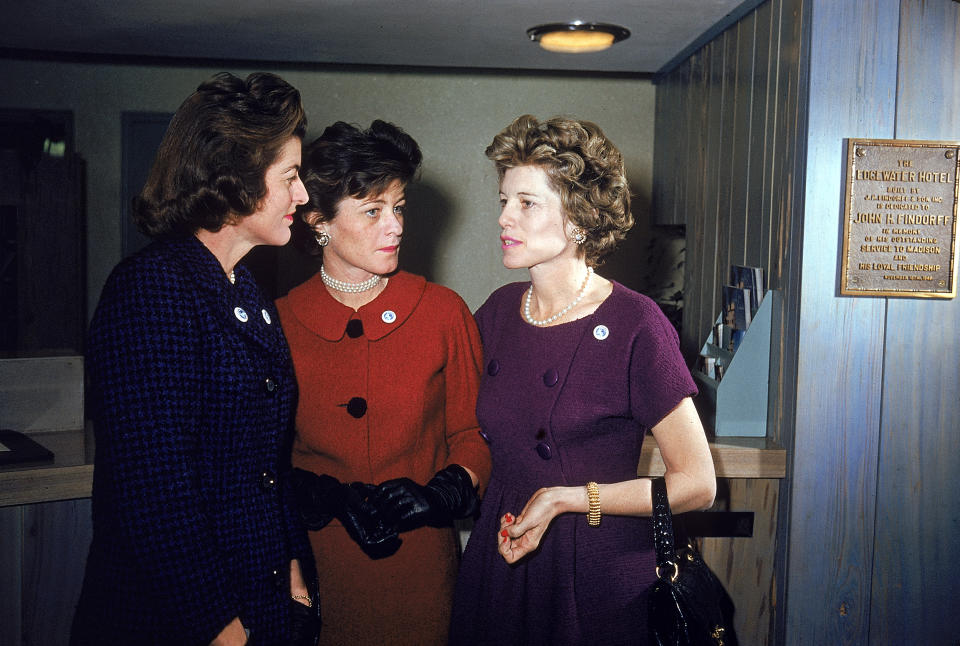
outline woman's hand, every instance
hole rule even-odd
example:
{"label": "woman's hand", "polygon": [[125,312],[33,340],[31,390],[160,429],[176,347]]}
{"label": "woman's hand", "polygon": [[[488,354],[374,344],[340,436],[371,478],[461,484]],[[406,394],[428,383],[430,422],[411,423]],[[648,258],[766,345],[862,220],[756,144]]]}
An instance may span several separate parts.
{"label": "woman's hand", "polygon": [[290,563],[290,593],[292,599],[306,606],[312,606],[313,601],[309,595],[309,591],[304,580],[298,559],[293,559]]}
{"label": "woman's hand", "polygon": [[239,617],[235,617],[217,636],[213,641],[211,641],[209,646],[244,646],[247,642],[246,632],[241,623]]}
{"label": "woman's hand", "polygon": [[[498,551],[507,563],[514,563],[538,549],[543,536],[554,518],[560,514],[586,504],[586,493],[577,488],[565,487],[539,488],[528,501],[518,517],[514,517],[508,513],[503,516],[498,537]],[[584,500],[579,502],[578,497]]]}

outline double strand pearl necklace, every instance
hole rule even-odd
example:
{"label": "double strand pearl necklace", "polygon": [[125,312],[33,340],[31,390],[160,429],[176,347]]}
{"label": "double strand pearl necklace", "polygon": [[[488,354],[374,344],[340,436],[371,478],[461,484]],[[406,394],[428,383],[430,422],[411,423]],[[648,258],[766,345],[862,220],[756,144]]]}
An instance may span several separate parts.
{"label": "double strand pearl necklace", "polygon": [[322,264],[320,270],[322,282],[327,286],[336,291],[347,293],[361,293],[370,290],[377,286],[383,276],[375,274],[368,279],[358,283],[352,283],[336,279],[327,274]]}
{"label": "double strand pearl necklace", "polygon": [[580,302],[586,293],[593,271],[593,267],[587,267],[587,273],[582,286],[578,294],[574,300],[561,310],[547,319],[539,320],[534,319],[530,314],[530,310],[533,292],[533,287],[532,283],[526,294],[523,311],[524,317],[529,324],[540,327],[546,326],[562,317]]}

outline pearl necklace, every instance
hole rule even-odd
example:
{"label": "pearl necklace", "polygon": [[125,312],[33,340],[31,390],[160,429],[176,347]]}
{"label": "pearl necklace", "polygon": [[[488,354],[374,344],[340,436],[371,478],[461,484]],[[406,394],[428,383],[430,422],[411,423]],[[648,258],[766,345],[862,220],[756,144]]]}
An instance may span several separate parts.
{"label": "pearl necklace", "polygon": [[587,273],[582,286],[576,298],[569,304],[561,310],[549,318],[541,320],[537,320],[532,317],[530,313],[530,309],[533,292],[533,286],[532,283],[526,294],[523,311],[524,317],[529,324],[540,327],[545,326],[561,318],[581,301],[586,293],[593,271],[593,267],[587,267]]}
{"label": "pearl necklace", "polygon": [[370,279],[357,283],[352,283],[336,279],[327,274],[322,264],[320,270],[322,282],[327,286],[336,291],[347,293],[361,293],[370,290],[377,286],[383,276],[374,274]]}

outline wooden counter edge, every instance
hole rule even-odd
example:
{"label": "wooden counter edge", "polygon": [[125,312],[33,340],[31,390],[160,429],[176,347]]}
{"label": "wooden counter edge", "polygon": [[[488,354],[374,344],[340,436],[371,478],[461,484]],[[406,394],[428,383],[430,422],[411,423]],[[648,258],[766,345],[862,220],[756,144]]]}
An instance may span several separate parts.
{"label": "wooden counter edge", "polygon": [[[90,497],[92,489],[93,464],[0,472],[0,507]],[[786,452],[763,438],[710,438],[710,446],[718,478],[784,478],[786,469]],[[645,477],[663,475],[665,468],[654,438],[649,435],[644,442],[638,467],[638,476]]]}
{"label": "wooden counter edge", "polygon": [[0,507],[7,506],[84,498],[91,497],[93,474],[93,464],[85,464],[73,466],[56,467],[4,472],[0,472]]}
{"label": "wooden counter edge", "polygon": [[[721,437],[723,438],[709,438],[709,442],[717,478],[784,478],[786,473],[786,451],[765,438]],[[652,435],[647,435],[643,444],[637,474],[642,477],[663,476],[665,469],[659,449]]]}

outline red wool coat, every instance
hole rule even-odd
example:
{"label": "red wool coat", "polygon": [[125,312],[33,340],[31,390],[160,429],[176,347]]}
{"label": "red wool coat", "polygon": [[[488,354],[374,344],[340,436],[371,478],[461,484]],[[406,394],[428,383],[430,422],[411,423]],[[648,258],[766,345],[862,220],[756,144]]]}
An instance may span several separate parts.
{"label": "red wool coat", "polygon": [[[475,408],[482,354],[478,332],[470,311],[457,294],[418,276],[398,271],[379,296],[356,312],[333,299],[317,275],[276,303],[290,348],[300,390],[293,455],[293,465],[342,480],[377,484],[391,478],[406,477],[423,484],[447,464],[460,464],[479,476],[483,490],[489,477],[490,456],[476,420]],[[446,644],[453,585],[459,560],[455,531],[451,528],[423,528],[402,534],[403,544],[394,556],[374,561],[365,555],[336,520],[310,535],[319,575],[323,622],[321,644]]]}

